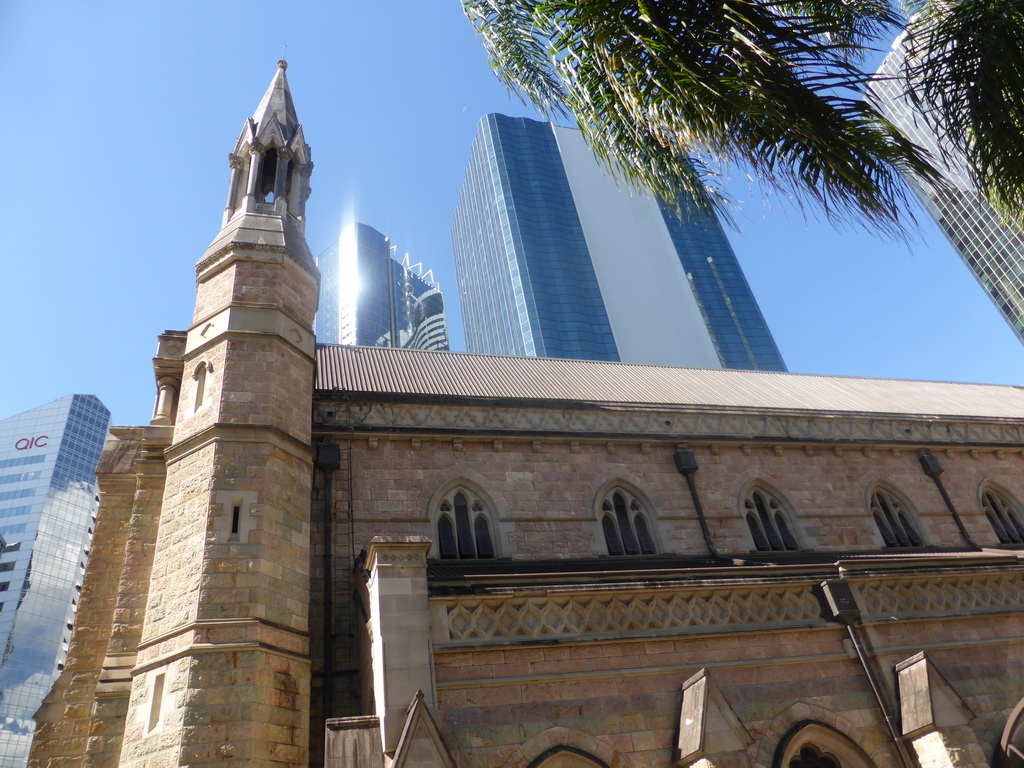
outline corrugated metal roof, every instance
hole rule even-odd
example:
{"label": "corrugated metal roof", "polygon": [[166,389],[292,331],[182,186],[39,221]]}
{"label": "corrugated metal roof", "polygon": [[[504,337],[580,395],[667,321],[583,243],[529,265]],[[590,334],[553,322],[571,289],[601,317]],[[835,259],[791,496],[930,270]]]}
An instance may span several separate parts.
{"label": "corrugated metal roof", "polygon": [[673,368],[648,365],[347,346],[323,345],[317,346],[317,390],[437,397],[565,401],[627,406],[735,408],[996,419],[1024,419],[1024,388],[1008,386],[879,379],[716,369]]}

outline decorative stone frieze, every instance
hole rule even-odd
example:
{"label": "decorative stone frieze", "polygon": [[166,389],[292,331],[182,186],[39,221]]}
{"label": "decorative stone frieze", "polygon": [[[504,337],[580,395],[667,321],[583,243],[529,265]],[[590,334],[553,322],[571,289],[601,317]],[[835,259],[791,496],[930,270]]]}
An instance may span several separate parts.
{"label": "decorative stone frieze", "polygon": [[580,434],[649,437],[677,437],[683,435],[713,439],[759,439],[865,443],[913,443],[969,445],[1018,445],[1024,441],[1024,422],[938,421],[928,418],[896,420],[870,416],[787,415],[767,417],[763,414],[702,412],[693,408],[685,413],[663,410],[594,409],[580,410],[427,404],[353,403],[350,409],[341,407],[335,402],[323,400],[314,404],[315,421],[329,427],[401,430],[414,429],[533,433]]}
{"label": "decorative stone frieze", "polygon": [[[792,628],[820,624],[825,621],[811,584],[792,584],[784,586],[740,588],[734,585],[695,589],[682,586],[655,590],[633,590],[625,585],[620,591],[584,592],[548,590],[546,595],[450,596],[431,598],[436,615],[445,616],[447,636],[435,637],[437,641],[454,645],[529,640],[585,640],[636,635],[678,634]],[[963,615],[1024,610],[1024,580],[1016,573],[941,575],[910,580],[903,576],[853,582],[866,620],[923,617],[946,611]]]}
{"label": "decorative stone frieze", "polygon": [[792,627],[822,623],[820,605],[808,585],[748,589],[729,588],[693,590],[684,588],[638,591],[627,589],[611,592],[494,598],[466,597],[433,598],[430,602],[443,605],[447,621],[448,641],[454,644],[469,644],[489,641],[594,639],[613,636],[734,630],[741,627],[762,628],[768,625]]}
{"label": "decorative stone frieze", "polygon": [[959,615],[999,612],[1018,612],[1024,610],[1024,579],[1021,572],[1004,572],[989,574],[944,574],[927,577],[894,579],[879,578],[854,583],[865,620],[874,619],[932,617],[946,612]]}

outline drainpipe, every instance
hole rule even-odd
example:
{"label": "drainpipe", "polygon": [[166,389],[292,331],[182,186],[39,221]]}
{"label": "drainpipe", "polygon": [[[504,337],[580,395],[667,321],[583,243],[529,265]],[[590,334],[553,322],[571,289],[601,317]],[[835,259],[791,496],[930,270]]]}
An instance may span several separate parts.
{"label": "drainpipe", "polygon": [[708,550],[715,559],[724,559],[717,552],[713,544],[709,528],[705,517],[700,498],[696,487],[694,475],[699,467],[693,449],[676,448],[673,459],[678,472],[685,477],[689,490],[700,524],[704,540]]}
{"label": "drainpipe", "polygon": [[325,719],[331,717],[334,709],[333,697],[334,653],[334,608],[333,601],[334,593],[332,573],[333,569],[333,502],[332,498],[333,474],[340,466],[340,447],[334,442],[322,442],[317,444],[315,462],[324,477],[324,496],[323,513],[324,533],[322,563],[324,571],[323,615],[324,627],[324,671],[322,689],[322,699],[323,715]]}
{"label": "drainpipe", "polygon": [[940,476],[944,470],[937,456],[930,453],[922,453],[919,457],[920,464],[925,474],[932,478],[948,509],[952,515],[963,538],[973,549],[980,551],[982,548],[971,539],[958,513],[941,480]]}
{"label": "drainpipe", "polygon": [[904,768],[916,768],[916,764],[910,754],[897,726],[895,716],[891,714],[882,690],[855,625],[860,622],[860,611],[856,604],[849,584],[840,580],[826,580],[821,583],[826,605],[832,619],[845,626],[856,654],[867,678],[868,682]]}

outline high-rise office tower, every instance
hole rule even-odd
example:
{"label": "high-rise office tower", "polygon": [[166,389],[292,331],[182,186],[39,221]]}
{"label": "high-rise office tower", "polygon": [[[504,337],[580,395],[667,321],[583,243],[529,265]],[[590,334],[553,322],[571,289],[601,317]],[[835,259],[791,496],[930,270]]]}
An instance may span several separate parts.
{"label": "high-rise office tower", "polygon": [[320,303],[316,322],[318,342],[438,350],[449,350],[443,295],[429,270],[424,276],[419,265],[411,266],[406,258],[402,264],[393,257],[389,238],[373,228],[360,222],[346,226],[338,240],[318,257],[321,279]]}
{"label": "high-rise office tower", "polygon": [[455,213],[452,233],[468,350],[472,352],[587,359],[684,366],[785,370],[784,363],[718,220],[692,212],[680,219],[649,196],[617,184],[597,162],[578,131],[528,119],[491,114],[481,119]]}
{"label": "high-rise office tower", "polygon": [[109,426],[110,413],[94,395],[72,395],[0,421],[0,533],[6,545],[0,554],[0,700],[0,765],[9,768],[25,765],[34,729],[33,717],[63,665],[77,605],[97,507],[95,470]]}
{"label": "high-rise office tower", "polygon": [[878,70],[879,78],[872,86],[870,99],[884,115],[915,143],[929,151],[941,169],[949,186],[939,189],[913,176],[906,180],[1019,338],[1024,342],[1024,228],[1020,221],[1005,220],[987,201],[972,182],[964,158],[936,133],[905,96],[906,81],[901,75],[908,54],[906,32],[897,38],[890,53]]}

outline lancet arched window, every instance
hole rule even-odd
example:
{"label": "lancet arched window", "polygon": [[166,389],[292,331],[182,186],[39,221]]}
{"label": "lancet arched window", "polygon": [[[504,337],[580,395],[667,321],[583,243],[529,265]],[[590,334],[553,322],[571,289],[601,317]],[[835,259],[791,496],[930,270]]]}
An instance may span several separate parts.
{"label": "lancet arched window", "polygon": [[461,559],[494,558],[496,555],[490,517],[484,500],[468,489],[460,486],[445,494],[439,503],[436,516],[437,542],[437,555],[443,559]]}
{"label": "lancet arched window", "polygon": [[601,523],[608,554],[616,556],[626,555],[655,554],[657,550],[648,514],[639,499],[622,488],[615,488],[606,495],[601,504],[600,511]]}
{"label": "lancet arched window", "polygon": [[746,523],[755,547],[759,551],[789,551],[801,549],[793,532],[781,500],[764,488],[757,487],[748,492],[743,502],[743,509]]}
{"label": "lancet arched window", "polygon": [[279,154],[276,148],[271,147],[266,150],[263,157],[261,172],[261,177],[258,192],[260,202],[274,202],[275,182],[277,171],[277,167],[279,160]]}
{"label": "lancet arched window", "polygon": [[840,732],[824,724],[812,721],[805,721],[796,725],[782,738],[772,765],[781,768],[875,768],[874,764],[861,748]]}
{"label": "lancet arched window", "polygon": [[914,522],[912,514],[907,505],[893,493],[882,488],[876,488],[871,496],[870,505],[873,518],[886,547],[891,548],[924,547],[924,542]]}
{"label": "lancet arched window", "polygon": [[808,745],[800,748],[799,753],[790,760],[787,768],[841,768],[839,762],[830,756],[824,754],[814,745]]}
{"label": "lancet arched window", "polygon": [[1000,542],[1004,544],[1024,544],[1024,527],[1016,505],[1005,495],[991,488],[986,488],[982,495],[982,508]]}

